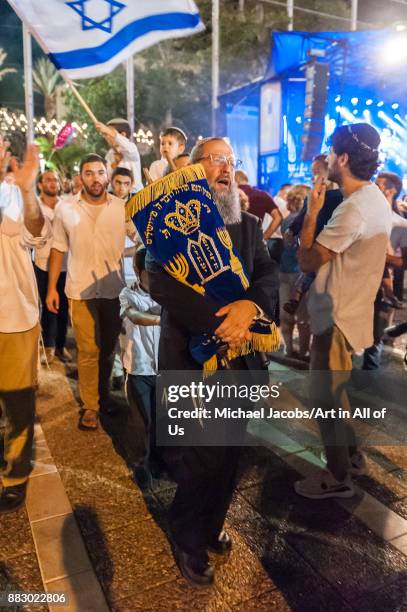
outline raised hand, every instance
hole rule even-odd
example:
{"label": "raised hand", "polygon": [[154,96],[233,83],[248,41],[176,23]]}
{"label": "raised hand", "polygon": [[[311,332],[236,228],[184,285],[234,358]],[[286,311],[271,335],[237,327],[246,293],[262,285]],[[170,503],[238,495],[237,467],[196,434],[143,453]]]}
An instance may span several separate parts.
{"label": "raised hand", "polygon": [[37,146],[32,144],[27,145],[27,146],[23,162],[20,166],[15,158],[10,158],[10,165],[15,177],[16,183],[24,193],[33,190],[34,188],[39,168],[39,150]]}
{"label": "raised hand", "polygon": [[112,126],[108,126],[100,122],[98,122],[94,125],[99,132],[108,142],[111,146],[113,146],[117,135],[118,133],[116,129]]}
{"label": "raised hand", "polygon": [[308,202],[308,212],[311,214],[318,214],[322,208],[325,200],[326,190],[326,184],[325,180],[322,176],[318,176],[314,184],[314,186],[309,195]]}

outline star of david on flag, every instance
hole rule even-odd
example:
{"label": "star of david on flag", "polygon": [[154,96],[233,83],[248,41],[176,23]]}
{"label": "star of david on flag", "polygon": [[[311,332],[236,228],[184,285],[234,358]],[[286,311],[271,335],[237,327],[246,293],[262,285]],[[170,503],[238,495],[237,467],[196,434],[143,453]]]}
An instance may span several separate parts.
{"label": "star of david on flag", "polygon": [[81,24],[82,30],[97,29],[110,33],[112,32],[113,17],[124,8],[126,5],[115,0],[102,0],[109,5],[109,15],[104,19],[97,21],[88,15],[86,11],[86,5],[90,0],[77,0],[75,1],[65,2],[69,6],[81,16],[82,20]]}
{"label": "star of david on flag", "polygon": [[200,32],[205,29],[194,0],[151,0],[144,2],[137,0],[46,0],[7,0],[25,24],[54,64],[67,78],[76,79],[100,76],[108,73],[132,55],[165,39],[184,37]]}

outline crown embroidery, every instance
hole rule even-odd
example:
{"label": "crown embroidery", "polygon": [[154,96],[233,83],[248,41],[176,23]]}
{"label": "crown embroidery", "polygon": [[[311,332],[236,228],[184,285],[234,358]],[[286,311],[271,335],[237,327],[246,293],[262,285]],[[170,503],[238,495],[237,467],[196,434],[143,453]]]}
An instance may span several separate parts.
{"label": "crown embroidery", "polygon": [[170,213],[165,216],[165,224],[169,227],[185,235],[189,235],[199,228],[200,220],[200,211],[201,205],[199,200],[189,200],[185,205],[176,200],[176,208],[175,212]]}

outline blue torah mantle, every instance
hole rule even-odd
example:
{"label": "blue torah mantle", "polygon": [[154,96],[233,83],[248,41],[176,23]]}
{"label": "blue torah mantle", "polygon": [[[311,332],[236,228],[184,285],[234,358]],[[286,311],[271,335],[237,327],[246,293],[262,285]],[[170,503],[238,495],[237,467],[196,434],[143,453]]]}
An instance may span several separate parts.
{"label": "blue torah mantle", "polygon": [[[243,298],[249,283],[241,259],[234,249],[231,239],[211,194],[202,165],[196,164],[176,171],[152,183],[130,199],[126,206],[126,219],[132,219],[144,244],[155,260],[174,278],[205,297],[211,298],[222,306]],[[251,325],[252,340],[245,342],[236,352],[228,349],[226,355],[230,359],[256,351],[271,352],[279,347],[279,335],[274,322],[258,319]],[[202,365],[206,373],[217,370],[217,353],[223,342],[210,334],[192,337],[190,343],[191,353],[195,360]]]}

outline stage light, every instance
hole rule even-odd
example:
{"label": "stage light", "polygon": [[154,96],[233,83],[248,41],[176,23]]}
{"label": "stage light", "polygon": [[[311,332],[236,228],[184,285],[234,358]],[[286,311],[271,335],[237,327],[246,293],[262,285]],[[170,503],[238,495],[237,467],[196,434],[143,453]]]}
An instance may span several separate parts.
{"label": "stage light", "polygon": [[351,97],[351,102],[353,105],[357,105],[359,100],[358,99],[357,97],[353,97],[352,99]]}
{"label": "stage light", "polygon": [[368,99],[367,101],[366,99],[366,105],[369,106],[373,103],[373,100],[372,99]]}
{"label": "stage light", "polygon": [[356,109],[354,109],[353,112],[354,115],[357,115],[358,114],[358,110]]}
{"label": "stage light", "polygon": [[385,104],[384,103],[383,101],[379,101],[377,104],[377,107],[381,107]]}
{"label": "stage light", "polygon": [[395,25],[395,27],[396,31],[400,32],[405,30],[406,28],[405,24],[399,23]]}
{"label": "stage light", "polygon": [[345,107],[340,107],[339,113],[345,120],[351,123],[355,123],[356,122],[356,118],[355,117],[350,110]]}
{"label": "stage light", "polygon": [[296,119],[296,123],[301,124],[302,121],[302,117],[301,116],[297,116]]}
{"label": "stage light", "polygon": [[363,111],[363,115],[370,123],[371,121],[371,113],[368,109],[364,109]]}
{"label": "stage light", "polygon": [[407,59],[407,36],[403,33],[393,37],[387,43],[384,48],[382,56],[386,64],[399,64],[403,62]]}
{"label": "stage light", "polygon": [[341,95],[337,95],[335,98],[335,102],[339,102],[341,99]]}
{"label": "stage light", "polygon": [[336,112],[340,113],[341,112],[341,108],[343,108],[339,105],[337,105],[336,108]]}
{"label": "stage light", "polygon": [[393,110],[397,110],[399,108],[399,104],[397,103],[393,103],[391,107]]}
{"label": "stage light", "polygon": [[382,111],[378,111],[378,117],[384,121],[391,130],[392,132],[396,134],[402,139],[403,143],[407,140],[407,131],[405,127],[399,123],[395,122],[393,117],[391,117]]}

